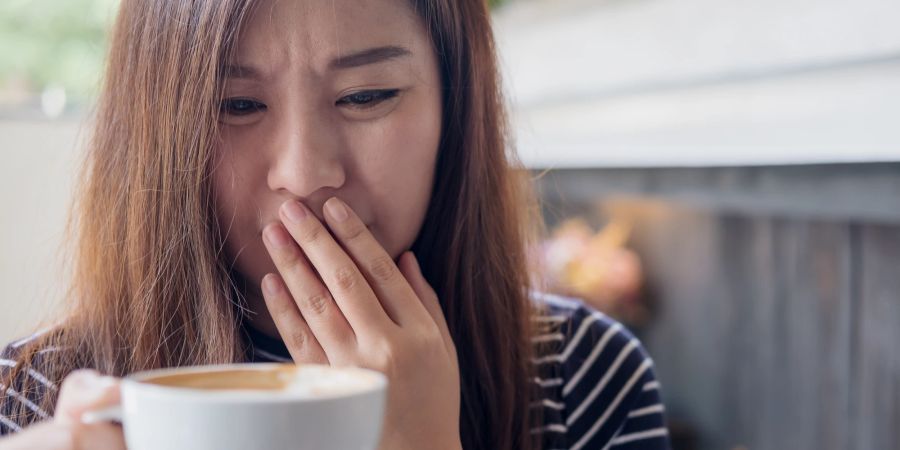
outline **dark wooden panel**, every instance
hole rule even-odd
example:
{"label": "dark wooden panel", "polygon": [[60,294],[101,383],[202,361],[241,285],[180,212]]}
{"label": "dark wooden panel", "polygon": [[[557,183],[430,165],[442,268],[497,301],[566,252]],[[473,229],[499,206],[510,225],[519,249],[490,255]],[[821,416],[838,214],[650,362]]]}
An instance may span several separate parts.
{"label": "dark wooden panel", "polygon": [[857,449],[900,449],[900,227],[872,226],[860,226],[861,251],[859,265],[861,269],[858,339],[857,343],[858,403],[856,410],[856,439],[859,444]]}
{"label": "dark wooden panel", "polygon": [[846,449],[850,441],[850,348],[852,324],[852,251],[851,228],[847,225],[776,218],[716,214],[712,212],[656,202],[605,202],[604,215],[631,219],[635,225],[634,245],[643,257],[647,274],[661,308],[652,326],[645,330],[644,339],[655,358],[671,416],[689,421],[699,428],[702,448],[717,449],[744,446],[751,449],[799,448]]}
{"label": "dark wooden panel", "polygon": [[[756,321],[757,352],[763,355],[755,369],[763,375],[760,380],[746,380],[752,392],[758,389],[765,399],[765,407],[758,418],[765,426],[755,431],[760,444],[751,448],[784,448],[847,449],[850,439],[848,422],[851,374],[852,290],[853,283],[851,230],[848,225],[801,221],[792,219],[773,220],[772,234],[768,242],[772,253],[757,260],[758,265],[769,265],[773,305],[765,312],[753,302],[766,297],[750,294],[746,308],[758,313]],[[751,403],[755,397],[751,394],[737,405]],[[766,279],[760,279],[759,288],[766,289]],[[745,423],[752,421],[753,417],[744,417]],[[756,245],[765,245],[757,240]]]}
{"label": "dark wooden panel", "polygon": [[781,323],[771,320],[780,316],[781,299],[777,285],[781,283],[778,271],[773,266],[773,262],[778,261],[778,253],[773,243],[777,237],[775,227],[771,220],[726,217],[719,220],[721,231],[717,240],[711,244],[717,247],[716,276],[723,285],[720,296],[708,300],[722,304],[718,309],[727,313],[706,319],[723,321],[718,338],[722,343],[721,353],[707,356],[722,365],[722,377],[717,387],[718,401],[714,406],[721,416],[721,422],[717,430],[720,448],[748,447],[753,448],[770,448],[773,435],[779,432],[779,422],[770,417],[774,405],[783,393],[784,383],[778,382],[782,375],[777,365],[783,354],[772,343],[782,331]]}

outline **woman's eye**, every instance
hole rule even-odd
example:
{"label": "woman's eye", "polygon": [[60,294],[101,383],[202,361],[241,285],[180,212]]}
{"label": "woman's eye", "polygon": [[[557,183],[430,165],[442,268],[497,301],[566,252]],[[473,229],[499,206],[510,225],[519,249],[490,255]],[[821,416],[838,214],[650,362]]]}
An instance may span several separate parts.
{"label": "woman's eye", "polygon": [[397,89],[387,90],[365,91],[350,94],[340,99],[335,103],[338,105],[345,105],[351,108],[358,109],[365,109],[373,107],[382,102],[396,96],[400,90]]}
{"label": "woman's eye", "polygon": [[227,99],[223,101],[220,109],[222,113],[234,116],[243,116],[266,110],[266,105],[251,99],[235,98]]}

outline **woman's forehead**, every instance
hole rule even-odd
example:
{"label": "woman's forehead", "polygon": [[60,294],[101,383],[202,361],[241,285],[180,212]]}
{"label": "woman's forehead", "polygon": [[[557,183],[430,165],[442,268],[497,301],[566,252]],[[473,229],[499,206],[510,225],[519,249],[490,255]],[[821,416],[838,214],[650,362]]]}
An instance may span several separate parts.
{"label": "woman's forehead", "polygon": [[241,64],[268,68],[277,72],[281,66],[302,64],[319,73],[337,68],[339,61],[351,60],[365,51],[381,48],[382,55],[394,56],[386,59],[401,59],[411,57],[428,48],[428,37],[423,26],[407,0],[261,0],[239,35],[237,59]]}

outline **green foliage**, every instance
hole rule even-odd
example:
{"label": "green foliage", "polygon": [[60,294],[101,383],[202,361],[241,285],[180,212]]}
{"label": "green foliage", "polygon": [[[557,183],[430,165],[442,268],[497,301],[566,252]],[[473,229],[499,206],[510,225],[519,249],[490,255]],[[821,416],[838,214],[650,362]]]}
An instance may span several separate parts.
{"label": "green foliage", "polygon": [[91,95],[96,90],[106,50],[106,36],[115,12],[117,0],[1,0],[0,6],[0,86],[15,80],[24,80],[30,90],[38,91],[45,86],[51,84],[61,85],[75,98]]}
{"label": "green foliage", "polygon": [[[86,98],[96,92],[106,52],[107,34],[115,13],[118,0],[0,0],[0,88],[14,80],[25,82],[28,89],[37,92],[48,85],[54,84],[63,86],[71,98]],[[494,8],[506,2],[506,0],[488,0],[490,7]]]}

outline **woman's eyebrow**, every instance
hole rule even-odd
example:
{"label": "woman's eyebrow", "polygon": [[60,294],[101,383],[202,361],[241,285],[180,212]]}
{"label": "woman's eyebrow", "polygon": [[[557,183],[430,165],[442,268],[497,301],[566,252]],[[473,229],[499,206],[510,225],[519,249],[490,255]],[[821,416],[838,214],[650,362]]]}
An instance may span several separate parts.
{"label": "woman's eyebrow", "polygon": [[262,80],[266,78],[266,77],[261,71],[253,67],[239,64],[230,64],[225,67],[225,76],[228,78],[236,78],[243,79]]}
{"label": "woman's eyebrow", "polygon": [[[341,56],[334,59],[330,62],[328,66],[330,70],[339,70],[352,68],[411,56],[412,52],[407,48],[399,46],[381,46],[354,52],[350,54]],[[257,80],[263,80],[268,77],[262,71],[252,66],[237,64],[230,64],[225,67],[225,76],[228,78],[233,78]]]}
{"label": "woman's eyebrow", "polygon": [[329,63],[329,69],[333,70],[346,69],[372,64],[394,59],[411,56],[412,52],[408,49],[400,46],[385,46],[366,49],[336,58]]}

